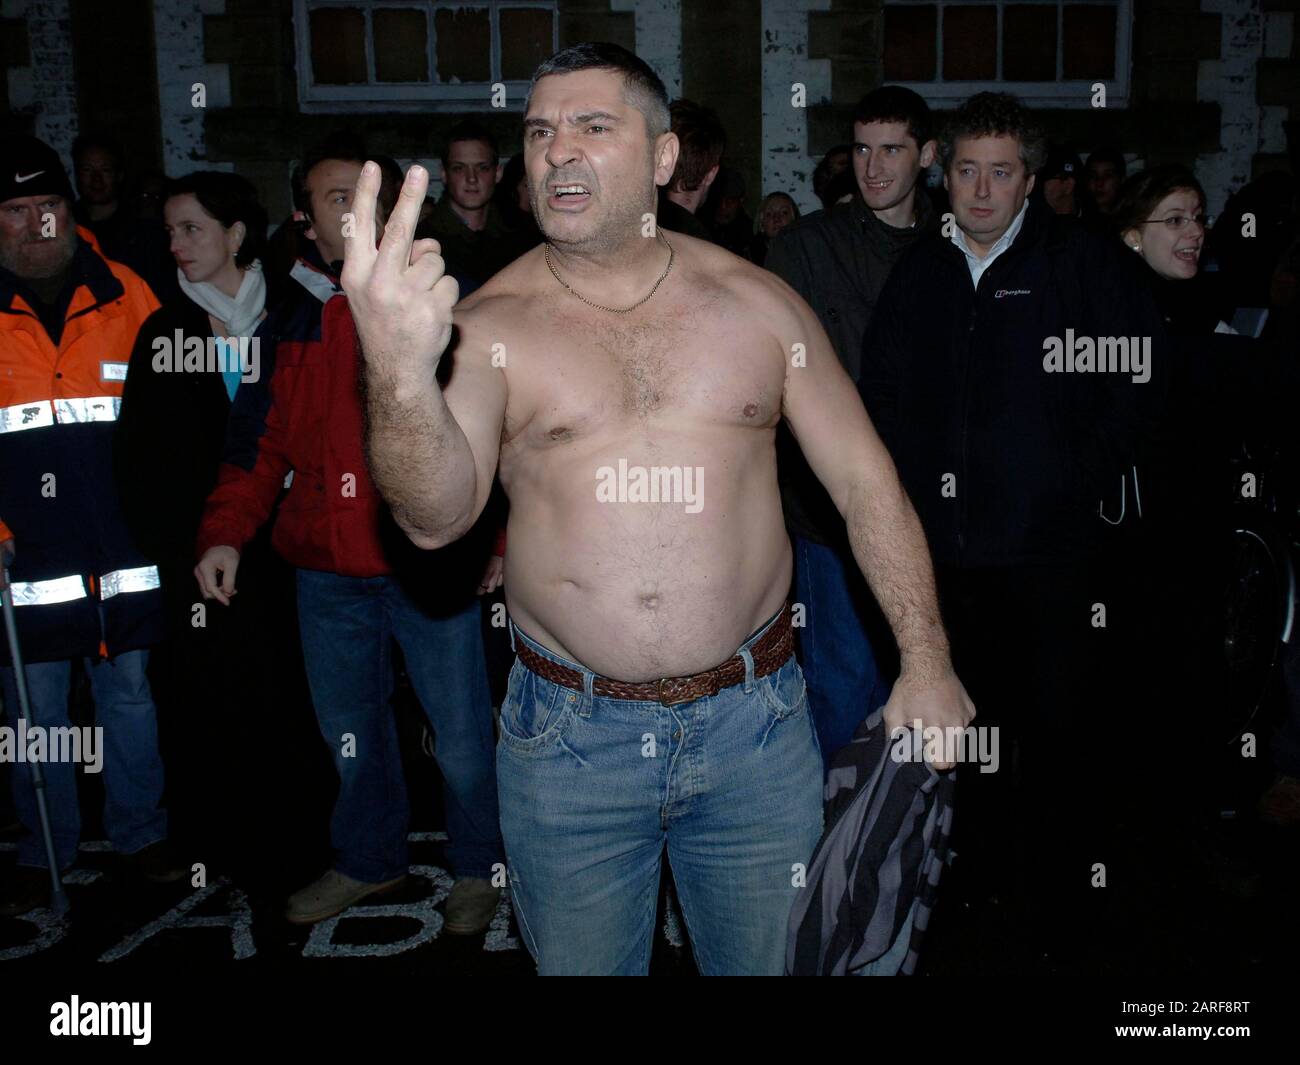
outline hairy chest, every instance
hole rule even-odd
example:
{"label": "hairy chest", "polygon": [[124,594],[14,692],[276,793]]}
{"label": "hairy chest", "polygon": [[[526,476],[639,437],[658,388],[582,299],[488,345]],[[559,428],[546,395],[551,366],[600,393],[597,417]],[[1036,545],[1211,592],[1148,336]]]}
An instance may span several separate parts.
{"label": "hairy chest", "polygon": [[614,434],[670,424],[683,429],[732,426],[770,429],[779,420],[785,368],[781,347],[759,326],[725,314],[679,313],[623,321],[609,316],[560,317],[530,332],[519,359],[507,367],[510,397],[505,424],[505,440],[521,447],[545,447],[574,443],[601,433]]}

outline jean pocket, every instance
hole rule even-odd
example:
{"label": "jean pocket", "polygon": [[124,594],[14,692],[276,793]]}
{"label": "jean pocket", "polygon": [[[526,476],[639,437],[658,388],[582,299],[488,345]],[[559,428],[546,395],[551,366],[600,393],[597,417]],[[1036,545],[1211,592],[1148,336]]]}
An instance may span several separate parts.
{"label": "jean pocket", "polygon": [[803,672],[793,654],[780,669],[755,681],[769,710],[776,719],[781,720],[795,716],[807,707],[807,689]]}
{"label": "jean pocket", "polygon": [[578,693],[540,677],[517,660],[510,675],[507,693],[500,713],[500,737],[505,745],[520,751],[535,750],[549,746],[558,738],[576,712]]}

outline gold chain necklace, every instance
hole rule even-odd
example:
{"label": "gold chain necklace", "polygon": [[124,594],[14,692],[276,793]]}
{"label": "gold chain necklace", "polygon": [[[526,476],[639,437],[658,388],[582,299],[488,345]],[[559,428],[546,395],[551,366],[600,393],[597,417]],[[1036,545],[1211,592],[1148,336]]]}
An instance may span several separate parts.
{"label": "gold chain necklace", "polygon": [[675,253],[662,231],[657,229],[656,235],[669,250],[669,258],[666,268],[647,295],[629,307],[623,308],[607,307],[596,303],[581,295],[560,277],[549,257],[549,243],[544,245],[544,257],[547,265],[555,279],[570,293],[593,308],[612,313],[626,314],[634,310],[648,301],[655,293],[668,275],[673,264]]}

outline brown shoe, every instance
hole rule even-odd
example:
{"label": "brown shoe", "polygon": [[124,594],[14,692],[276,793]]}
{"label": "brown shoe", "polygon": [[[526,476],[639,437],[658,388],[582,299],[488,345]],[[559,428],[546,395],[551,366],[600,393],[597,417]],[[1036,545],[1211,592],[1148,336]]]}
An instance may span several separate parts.
{"label": "brown shoe", "polygon": [[150,882],[159,884],[174,883],[187,875],[191,870],[177,859],[167,840],[162,840],[149,845],[139,851],[122,856],[122,863],[130,871]]}
{"label": "brown shoe", "polygon": [[8,876],[0,892],[0,917],[15,917],[49,906],[51,885],[49,869],[27,866],[16,866]]}
{"label": "brown shoe", "polygon": [[487,878],[463,878],[456,881],[446,901],[444,930],[451,935],[475,935],[486,931],[497,909],[501,894],[501,890],[492,886]]}
{"label": "brown shoe", "polygon": [[1259,799],[1257,810],[1260,819],[1271,826],[1288,827],[1300,824],[1300,779],[1284,774],[1278,774],[1272,784]]}
{"label": "brown shoe", "polygon": [[382,883],[374,883],[359,881],[331,869],[317,880],[290,896],[285,916],[288,921],[295,924],[312,924],[336,915],[368,896],[386,893],[399,887],[406,881],[406,874]]}

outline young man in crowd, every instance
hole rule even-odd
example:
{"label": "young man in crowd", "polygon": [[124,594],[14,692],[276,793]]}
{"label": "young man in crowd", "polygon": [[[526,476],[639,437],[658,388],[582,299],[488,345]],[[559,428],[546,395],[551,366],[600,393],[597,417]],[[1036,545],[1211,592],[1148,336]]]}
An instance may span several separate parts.
{"label": "young man in crowd", "polygon": [[1126,163],[1123,153],[1112,147],[1102,147],[1090,153],[1084,166],[1085,180],[1091,203],[1100,215],[1107,216],[1113,211],[1118,201],[1120,189],[1126,176]]}
{"label": "young man in crowd", "polygon": [[726,143],[725,131],[714,110],[690,100],[679,99],[672,102],[669,109],[672,131],[677,137],[682,148],[671,180],[659,190],[656,224],[672,231],[685,233],[700,239],[712,240],[709,230],[697,214],[719,172]]}
{"label": "young man in crowd", "polygon": [[507,226],[492,196],[502,173],[495,139],[487,129],[474,120],[464,120],[449,130],[440,155],[445,191],[419,227],[419,236],[437,239],[453,272],[477,285],[481,285],[531,246],[527,240]]}
{"label": "young man in crowd", "polygon": [[[924,171],[934,162],[936,147],[929,108],[919,95],[902,87],[886,86],[865,95],[854,112],[852,164],[858,192],[849,203],[811,214],[773,239],[765,265],[793,287],[815,311],[849,377],[858,381],[865,332],[888,276],[899,257],[921,237],[938,229],[938,220],[922,185]],[[889,642],[887,627],[855,561],[841,516],[787,431],[778,436],[782,499],[795,550],[796,598],[805,608],[805,625],[799,636],[811,707],[825,760],[850,740],[857,726],[889,697],[891,666],[885,667],[872,643]],[[892,647],[878,648],[892,659]]]}
{"label": "young man in crowd", "polygon": [[94,234],[104,256],[128,265],[147,282],[160,302],[165,303],[179,294],[175,263],[168,249],[168,239],[159,221],[141,217],[126,197],[123,149],[115,139],[90,133],[77,136],[72,147],[75,179],[79,195],[73,209],[76,222]]}
{"label": "young man in crowd", "polygon": [[[492,870],[502,859],[493,756],[493,724],[475,587],[466,583],[481,573],[488,554],[472,539],[437,557],[419,559],[391,525],[367,471],[354,327],[335,272],[344,258],[346,223],[362,161],[320,152],[304,160],[294,173],[294,201],[316,250],[301,257],[292,272],[298,291],[276,308],[268,335],[276,339],[261,381],[239,395],[219,482],[204,511],[195,573],[204,598],[226,603],[235,592],[241,549],[269,517],[289,471],[294,477],[276,521],[272,544],[297,569],[298,609],[304,664],[321,733],[332,754],[341,785],[330,826],[334,863],[325,874],[290,897],[285,918],[301,925],[322,920],[365,898],[397,888],[407,876],[409,808],[391,700],[395,685],[392,643],[399,645],[413,689],[434,731],[448,821],[448,855],[456,881],[446,905],[446,931],[471,935],[485,930],[500,901]],[[385,219],[398,193],[393,179],[381,190],[377,220]]]}
{"label": "young man in crowd", "polygon": [[1056,214],[1078,219],[1083,216],[1083,187],[1080,180],[1083,168],[1078,156],[1067,147],[1052,146],[1048,153],[1047,160],[1037,177],[1037,187],[1048,207]]}

